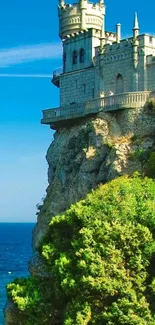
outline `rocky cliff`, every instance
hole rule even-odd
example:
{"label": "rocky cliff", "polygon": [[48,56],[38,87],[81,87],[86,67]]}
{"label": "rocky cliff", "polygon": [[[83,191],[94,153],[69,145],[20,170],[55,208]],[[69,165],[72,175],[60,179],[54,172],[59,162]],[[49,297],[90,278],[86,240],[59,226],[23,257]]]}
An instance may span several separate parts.
{"label": "rocky cliff", "polygon": [[[30,262],[30,270],[31,274],[39,274],[42,276],[46,276],[43,265],[39,257],[38,248],[41,240],[48,228],[48,224],[52,216],[59,214],[65,210],[73,203],[86,196],[88,192],[97,187],[100,183],[104,183],[125,173],[131,174],[135,171],[148,174],[148,162],[151,160],[155,150],[155,116],[154,112],[147,109],[131,109],[108,113],[102,112],[95,116],[80,120],[77,124],[64,127],[56,131],[54,135],[54,139],[48,150],[46,158],[49,166],[48,173],[48,177],[49,185],[47,189],[47,194],[42,205],[38,206],[38,220],[33,233],[33,246],[36,253]],[[9,307],[5,310],[6,318],[6,325],[13,325],[17,324],[17,313],[11,312]],[[13,316],[11,321],[10,313]]]}
{"label": "rocky cliff", "polygon": [[48,150],[46,158],[49,166],[48,173],[48,177],[49,185],[47,189],[47,195],[42,206],[39,207],[38,220],[33,236],[33,245],[37,249],[39,241],[46,232],[49,221],[53,215],[59,214],[75,202],[86,196],[86,194],[101,183],[104,183],[116,177],[125,173],[131,174],[136,170],[142,172],[144,165],[144,159],[138,159],[138,153],[145,156],[148,150],[153,150],[154,145],[155,123],[155,118],[154,114],[145,109],[135,110],[124,110],[114,113],[101,113],[93,117],[82,120],[76,125],[60,129],[55,133],[53,141]]}

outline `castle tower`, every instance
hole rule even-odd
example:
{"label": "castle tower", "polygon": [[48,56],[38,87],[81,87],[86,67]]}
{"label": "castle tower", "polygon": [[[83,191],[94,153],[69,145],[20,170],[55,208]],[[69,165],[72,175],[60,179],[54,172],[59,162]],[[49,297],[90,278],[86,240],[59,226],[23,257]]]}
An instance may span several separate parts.
{"label": "castle tower", "polygon": [[74,33],[78,33],[84,30],[88,29],[93,28],[100,31],[101,33],[104,28],[105,4],[104,6],[103,0],[99,0],[99,2],[95,4],[91,3],[87,0],[80,0],[76,3],[72,4],[66,4],[64,0],[59,0],[58,10],[59,14],[59,34],[61,39],[65,39],[69,35],[73,35]]}
{"label": "castle tower", "polygon": [[93,59],[95,55],[95,47],[100,46],[101,42],[101,38],[103,37],[105,29],[104,24],[105,13],[105,9],[104,0],[98,0],[98,3],[89,2],[89,0],[77,0],[77,2],[72,4],[67,4],[65,0],[59,0],[58,10],[59,18],[59,35],[62,41],[63,47],[63,73],[73,72],[79,70],[87,68],[93,66]]}

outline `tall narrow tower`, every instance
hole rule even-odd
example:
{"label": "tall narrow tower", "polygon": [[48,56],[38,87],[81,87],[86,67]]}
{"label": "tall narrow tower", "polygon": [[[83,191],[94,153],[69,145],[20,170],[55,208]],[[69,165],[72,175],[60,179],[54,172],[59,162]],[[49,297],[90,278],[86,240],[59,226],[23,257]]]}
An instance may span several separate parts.
{"label": "tall narrow tower", "polygon": [[139,32],[139,26],[138,21],[137,12],[135,12],[134,20],[133,31],[133,64],[134,68],[133,77],[133,91],[138,91],[138,73],[137,69],[138,63],[138,50],[139,42],[138,38]]}

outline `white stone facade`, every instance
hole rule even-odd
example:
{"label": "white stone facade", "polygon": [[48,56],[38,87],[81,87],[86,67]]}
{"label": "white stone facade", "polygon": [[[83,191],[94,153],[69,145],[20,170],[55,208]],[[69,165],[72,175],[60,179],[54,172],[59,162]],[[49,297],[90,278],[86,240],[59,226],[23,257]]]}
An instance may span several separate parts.
{"label": "white stone facade", "polygon": [[116,32],[109,32],[105,31],[105,26],[104,22],[105,14],[105,8],[103,0],[99,0],[97,4],[89,3],[89,0],[79,0],[79,2],[72,5],[66,4],[64,0],[59,0],[59,4],[58,8],[59,14],[60,29],[59,34],[62,40],[63,46],[63,71],[60,75],[59,81],[60,91],[60,106],[62,107],[66,105],[85,102],[93,99],[111,95],[129,92],[144,91],[155,91],[155,37],[146,34],[140,35],[139,31],[137,15],[135,17],[132,36],[127,39],[121,39],[121,35],[120,24],[117,23]]}

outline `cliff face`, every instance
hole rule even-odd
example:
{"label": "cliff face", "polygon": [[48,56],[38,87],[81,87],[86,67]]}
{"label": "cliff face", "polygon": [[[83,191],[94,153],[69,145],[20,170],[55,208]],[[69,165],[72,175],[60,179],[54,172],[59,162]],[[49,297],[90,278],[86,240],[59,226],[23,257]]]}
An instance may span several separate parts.
{"label": "cliff face", "polygon": [[[35,274],[43,276],[48,276],[44,270],[44,267],[37,251],[41,240],[48,228],[48,224],[52,216],[59,214],[66,209],[73,203],[85,197],[88,192],[97,187],[100,183],[104,183],[117,177],[123,174],[132,174],[135,170],[146,174],[148,157],[155,151],[155,114],[145,109],[136,110],[132,109],[109,113],[100,113],[94,117],[83,119],[75,125],[60,129],[54,134],[54,139],[47,152],[47,161],[49,166],[48,173],[48,178],[49,184],[46,197],[42,205],[38,207],[38,220],[33,233],[33,246],[36,253],[30,262],[29,268],[31,274]],[[18,321],[18,313],[13,311],[13,307],[8,305],[5,312],[6,316],[6,325],[11,325],[20,324]],[[23,318],[22,325],[26,324]]]}
{"label": "cliff face", "polygon": [[59,214],[67,208],[73,203],[86,196],[86,194],[101,183],[104,183],[116,177],[125,173],[131,174],[136,170],[142,172],[144,168],[144,159],[138,159],[138,153],[144,154],[149,150],[153,150],[155,129],[155,116],[150,112],[144,109],[136,110],[124,110],[114,113],[101,113],[94,117],[82,120],[76,125],[58,130],[54,136],[54,140],[50,146],[47,153],[47,161],[49,166],[48,175],[49,186],[47,190],[47,195],[42,206],[39,208],[38,221],[34,231],[33,238],[34,249],[37,249],[40,240],[45,233],[49,222],[53,215]]}

